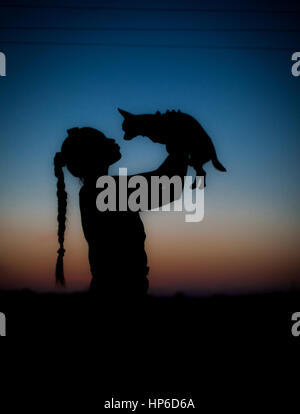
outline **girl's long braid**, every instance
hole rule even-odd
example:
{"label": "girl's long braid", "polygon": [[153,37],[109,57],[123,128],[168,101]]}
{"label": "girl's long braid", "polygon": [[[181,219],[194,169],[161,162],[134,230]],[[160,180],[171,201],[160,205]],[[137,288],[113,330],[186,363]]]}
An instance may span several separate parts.
{"label": "girl's long braid", "polygon": [[63,157],[61,152],[57,152],[54,158],[54,171],[57,178],[57,187],[58,209],[58,213],[57,217],[58,223],[58,240],[60,248],[57,250],[58,256],[56,266],[56,282],[64,286],[65,282],[63,264],[63,259],[65,251],[64,246],[64,236],[66,225],[67,194],[65,187],[63,168],[65,164]]}

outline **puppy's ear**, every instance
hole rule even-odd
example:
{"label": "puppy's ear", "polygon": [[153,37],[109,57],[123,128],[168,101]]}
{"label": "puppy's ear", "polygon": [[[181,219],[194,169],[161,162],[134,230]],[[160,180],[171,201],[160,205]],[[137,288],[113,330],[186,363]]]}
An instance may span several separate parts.
{"label": "puppy's ear", "polygon": [[129,118],[133,116],[134,115],[126,111],[119,108],[118,109],[118,110],[122,116],[126,119],[127,118]]}

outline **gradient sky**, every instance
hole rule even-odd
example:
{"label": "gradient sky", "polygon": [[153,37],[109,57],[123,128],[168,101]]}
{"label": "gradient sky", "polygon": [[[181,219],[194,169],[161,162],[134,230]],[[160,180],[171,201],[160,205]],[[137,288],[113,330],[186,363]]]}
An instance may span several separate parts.
{"label": "gradient sky", "polygon": [[[120,145],[123,158],[110,171],[117,174],[117,167],[128,167],[130,173],[152,170],[159,166],[167,154],[164,147],[145,138],[124,142],[118,107],[137,113],[179,109],[196,117],[214,140],[220,160],[229,171],[224,175],[207,164],[207,187],[205,191],[205,218],[201,223],[185,223],[182,213],[143,213],[147,237],[146,245],[150,268],[151,293],[171,294],[179,290],[192,294],[207,293],[254,291],[285,288],[300,281],[299,240],[300,79],[291,75],[291,54],[300,50],[300,33],[248,32],[162,32],[24,31],[0,30],[0,50],[7,56],[7,76],[0,78],[0,140],[1,146],[0,181],[1,199],[0,222],[0,288],[29,288],[39,290],[53,290],[57,243],[56,202],[56,182],[53,172],[53,157],[66,135],[66,129],[77,126],[92,126],[115,138]],[[1,8],[0,26],[81,26],[175,28],[300,28],[299,14],[160,12]],[[90,280],[86,243],[82,234],[78,204],[79,181],[66,172],[66,181],[69,198],[66,238],[65,272],[68,290],[87,288]],[[104,42],[108,43],[178,45],[184,48],[72,46],[8,44],[4,41]],[[110,1],[102,4],[112,6],[195,7],[224,8],[224,2],[155,1],[138,3]],[[227,1],[226,8],[283,9],[296,9],[296,3],[288,2]],[[194,45],[287,48],[291,50],[207,49],[189,48]],[[81,1],[70,1],[63,4],[94,4]]]}

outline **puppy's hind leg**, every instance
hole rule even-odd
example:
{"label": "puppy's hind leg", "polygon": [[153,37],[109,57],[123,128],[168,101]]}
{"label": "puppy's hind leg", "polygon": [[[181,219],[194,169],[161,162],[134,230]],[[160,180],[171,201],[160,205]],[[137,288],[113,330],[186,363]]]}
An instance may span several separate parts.
{"label": "puppy's hind leg", "polygon": [[200,179],[201,179],[201,184],[199,188],[202,189],[205,187],[206,187],[206,173],[202,166],[199,168],[195,168],[196,172],[196,177],[191,187],[193,189],[198,188],[198,184]]}

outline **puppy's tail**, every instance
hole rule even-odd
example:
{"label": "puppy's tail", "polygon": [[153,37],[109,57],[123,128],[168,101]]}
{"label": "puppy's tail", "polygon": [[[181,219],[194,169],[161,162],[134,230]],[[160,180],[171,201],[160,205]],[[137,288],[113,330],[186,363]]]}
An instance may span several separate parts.
{"label": "puppy's tail", "polygon": [[212,162],[215,168],[220,171],[225,172],[227,171],[225,167],[220,163],[216,155],[212,160]]}

